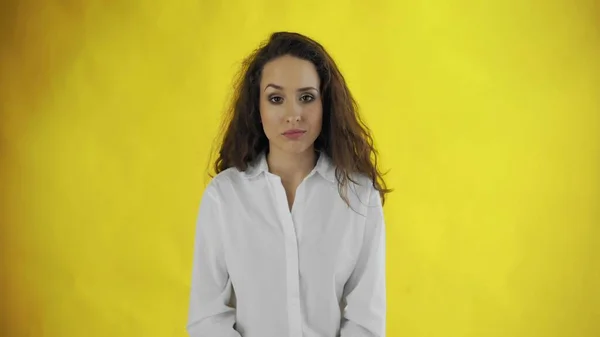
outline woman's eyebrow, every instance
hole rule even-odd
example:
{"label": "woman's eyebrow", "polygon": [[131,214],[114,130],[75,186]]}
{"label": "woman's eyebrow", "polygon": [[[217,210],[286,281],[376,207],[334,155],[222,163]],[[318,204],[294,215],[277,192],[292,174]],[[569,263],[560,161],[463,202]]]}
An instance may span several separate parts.
{"label": "woman's eyebrow", "polygon": [[[282,86],[270,83],[266,85],[265,90],[269,87],[271,87],[278,90],[282,90],[284,89]],[[313,91],[319,92],[319,90],[313,87],[309,86],[310,87],[306,87],[298,88],[297,91],[315,90]]]}

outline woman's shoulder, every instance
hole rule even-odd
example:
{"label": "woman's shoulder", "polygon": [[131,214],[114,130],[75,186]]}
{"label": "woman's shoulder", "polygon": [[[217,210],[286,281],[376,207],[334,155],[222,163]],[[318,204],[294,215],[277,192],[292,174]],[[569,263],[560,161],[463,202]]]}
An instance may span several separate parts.
{"label": "woman's shoulder", "polygon": [[350,179],[349,186],[363,193],[369,194],[376,190],[374,185],[374,181],[368,175],[361,173],[353,173],[349,175]]}
{"label": "woman's shoulder", "polygon": [[244,181],[244,172],[239,170],[235,167],[231,167],[220,172],[211,178],[206,187],[205,192],[215,195],[221,194],[224,189],[229,189],[243,183]]}
{"label": "woman's shoulder", "polygon": [[[356,209],[362,209],[376,204],[373,199],[379,192],[373,183],[373,180],[368,175],[361,173],[355,172],[349,174],[346,186],[341,188],[347,192],[343,193],[346,196],[351,208]],[[339,191],[339,181],[335,181],[338,186],[335,191]]]}

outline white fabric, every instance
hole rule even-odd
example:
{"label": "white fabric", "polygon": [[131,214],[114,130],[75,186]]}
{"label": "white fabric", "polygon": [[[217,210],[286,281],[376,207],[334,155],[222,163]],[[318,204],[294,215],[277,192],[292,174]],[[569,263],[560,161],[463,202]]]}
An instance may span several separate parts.
{"label": "white fabric", "polygon": [[291,213],[280,177],[269,173],[264,154],[244,172],[231,168],[214,177],[205,190],[200,204],[196,230],[189,316],[187,329],[191,337],[286,337],[385,336],[386,297],[385,282],[385,230],[382,206],[379,195],[367,178],[360,176],[357,184],[351,184],[347,193],[352,209],[340,197],[331,160],[326,155],[320,155],[316,166],[298,187]]}

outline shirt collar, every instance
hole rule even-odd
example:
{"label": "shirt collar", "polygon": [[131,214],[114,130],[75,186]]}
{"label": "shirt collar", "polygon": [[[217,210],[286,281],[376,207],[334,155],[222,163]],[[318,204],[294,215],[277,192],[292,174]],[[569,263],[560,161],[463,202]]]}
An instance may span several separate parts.
{"label": "shirt collar", "polygon": [[[315,168],[310,172],[309,176],[316,172],[317,173],[330,182],[334,183],[336,179],[335,176],[335,168],[332,163],[331,158],[324,153],[319,151],[319,156]],[[247,178],[254,178],[263,172],[268,173],[268,166],[266,158],[266,153],[262,152],[248,167],[244,173]]]}

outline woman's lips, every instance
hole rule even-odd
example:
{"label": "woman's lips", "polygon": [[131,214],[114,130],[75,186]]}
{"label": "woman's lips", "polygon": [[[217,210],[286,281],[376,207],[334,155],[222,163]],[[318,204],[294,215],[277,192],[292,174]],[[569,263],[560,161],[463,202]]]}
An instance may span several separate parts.
{"label": "woman's lips", "polygon": [[284,136],[290,139],[297,139],[304,135],[306,132],[305,130],[297,129],[291,129],[293,130],[288,130],[283,133]]}

